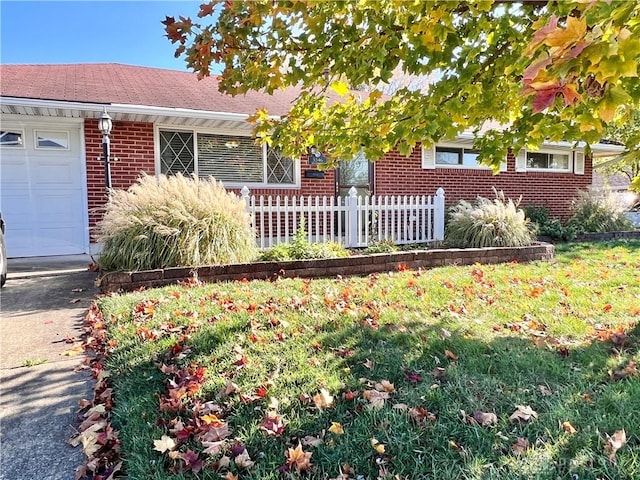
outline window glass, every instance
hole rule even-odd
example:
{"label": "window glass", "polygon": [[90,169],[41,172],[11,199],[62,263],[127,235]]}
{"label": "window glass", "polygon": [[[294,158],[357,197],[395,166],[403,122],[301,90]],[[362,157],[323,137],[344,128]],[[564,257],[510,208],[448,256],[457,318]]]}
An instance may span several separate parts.
{"label": "window glass", "polygon": [[251,137],[231,136],[224,136],[209,134],[198,134],[197,140],[198,148],[198,173],[199,177],[213,176],[217,180],[225,182],[259,182],[264,182],[263,148],[255,143]]}
{"label": "window glass", "polygon": [[436,164],[441,165],[459,165],[459,160],[460,154],[462,149],[452,149],[436,148]]}
{"label": "window glass", "polygon": [[477,151],[464,149],[463,154],[463,160],[462,164],[466,166],[479,166],[478,159],[477,161],[478,153]]}
{"label": "window glass", "polygon": [[35,134],[36,138],[36,148],[47,149],[69,149],[69,138],[67,132],[60,132],[36,130]]}
{"label": "window glass", "polygon": [[472,149],[449,147],[436,147],[436,165],[459,165],[473,167],[480,166],[477,159],[478,155],[478,152]]}
{"label": "window glass", "polygon": [[569,170],[569,154],[564,154],[541,152],[527,152],[527,168],[540,169],[546,169]]}
{"label": "window glass", "polygon": [[253,138],[245,136],[209,134],[205,133],[160,131],[160,160],[161,172],[165,174],[175,174],[179,172],[186,175],[195,173],[200,177],[212,176],[217,180],[229,183],[264,183],[278,185],[295,183],[295,168],[293,160],[283,156],[275,150],[271,149],[266,150],[255,142]]}
{"label": "window glass", "polygon": [[267,156],[267,183],[280,184],[291,184],[295,183],[294,170],[294,162],[289,158],[283,156],[277,151],[268,147]]}
{"label": "window glass", "polygon": [[180,132],[160,131],[160,165],[161,173],[168,175],[180,173],[187,175],[194,173],[195,169],[195,163],[193,145],[193,132]]}
{"label": "window glass", "polygon": [[4,147],[24,147],[23,133],[19,131],[0,130],[0,145]]}

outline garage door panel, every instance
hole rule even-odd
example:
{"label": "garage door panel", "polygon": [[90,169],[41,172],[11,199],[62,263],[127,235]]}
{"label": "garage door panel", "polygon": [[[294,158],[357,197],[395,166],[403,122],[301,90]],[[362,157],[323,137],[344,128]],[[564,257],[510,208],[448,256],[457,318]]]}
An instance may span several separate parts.
{"label": "garage door panel", "polygon": [[79,187],[79,180],[76,169],[77,165],[71,165],[63,159],[48,159],[44,160],[36,160],[32,176],[36,187],[45,186],[48,188],[66,189],[68,188]]}
{"label": "garage door panel", "polygon": [[46,191],[37,193],[37,216],[40,220],[40,225],[54,225],[58,224],[63,225],[74,225],[77,223],[73,217],[69,217],[68,212],[73,210],[74,206],[78,204],[78,201],[81,196],[81,192],[66,192]]}
{"label": "garage door panel", "polygon": [[19,186],[23,188],[27,187],[29,184],[29,168],[28,170],[26,159],[11,159],[4,151],[1,153],[2,157],[2,164],[0,168],[0,178],[2,182],[3,190],[4,192],[6,186],[10,188],[12,187],[16,188]]}
{"label": "garage door panel", "polygon": [[[81,154],[80,127],[56,125],[54,129],[19,125],[24,132],[25,148],[3,148],[0,153],[1,209],[7,224],[6,240],[8,256],[13,257],[85,253],[88,240],[84,165]],[[69,149],[42,148],[35,148],[36,136],[34,132],[39,130],[60,132],[67,130],[69,134]]]}

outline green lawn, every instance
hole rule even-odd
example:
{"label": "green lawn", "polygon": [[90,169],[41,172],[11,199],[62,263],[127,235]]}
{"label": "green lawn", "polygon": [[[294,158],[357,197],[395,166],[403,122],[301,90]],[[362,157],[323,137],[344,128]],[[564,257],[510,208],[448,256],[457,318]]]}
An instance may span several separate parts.
{"label": "green lawn", "polygon": [[[609,243],[559,246],[553,263],[514,264],[442,268],[339,279],[315,280],[289,279],[173,287],[102,298],[98,303],[104,322],[96,310],[88,317],[94,327],[91,343],[109,352],[97,392],[112,410],[111,422],[119,437],[107,436],[122,448],[123,470],[130,479],[286,478],[393,479],[640,479],[640,377],[634,365],[640,360],[640,240]],[[96,462],[106,460],[104,440],[85,435],[85,450],[94,443]]]}

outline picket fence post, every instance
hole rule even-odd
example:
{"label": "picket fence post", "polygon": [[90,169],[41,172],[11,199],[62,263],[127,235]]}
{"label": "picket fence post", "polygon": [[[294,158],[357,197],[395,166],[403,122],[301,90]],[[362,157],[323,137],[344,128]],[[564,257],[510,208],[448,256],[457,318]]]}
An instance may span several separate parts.
{"label": "picket fence post", "polygon": [[346,219],[347,237],[346,241],[347,247],[353,248],[358,246],[358,205],[357,190],[355,187],[351,187],[349,191],[349,196],[347,200]]}
{"label": "picket fence post", "polygon": [[434,224],[434,241],[444,241],[445,219],[445,194],[444,189],[440,187],[437,189],[436,194],[434,200],[434,216],[433,220]]}

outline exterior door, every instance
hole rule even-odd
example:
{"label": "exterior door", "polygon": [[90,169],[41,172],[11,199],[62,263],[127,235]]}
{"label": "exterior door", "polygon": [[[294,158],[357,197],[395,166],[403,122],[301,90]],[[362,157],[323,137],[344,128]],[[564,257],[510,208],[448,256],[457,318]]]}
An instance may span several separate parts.
{"label": "exterior door", "polygon": [[373,194],[373,188],[374,172],[373,163],[369,162],[363,153],[359,153],[352,161],[341,161],[338,170],[336,186],[336,196],[343,197],[349,196],[349,191],[353,186],[358,190],[358,196],[367,196]]}
{"label": "exterior door", "polygon": [[5,235],[8,257],[21,257],[86,253],[88,238],[84,166],[81,144],[81,124],[74,125],[49,122],[36,123],[34,118],[33,123],[25,121],[13,123],[2,121],[2,143],[0,147],[0,180],[1,184],[0,207],[7,225]]}

